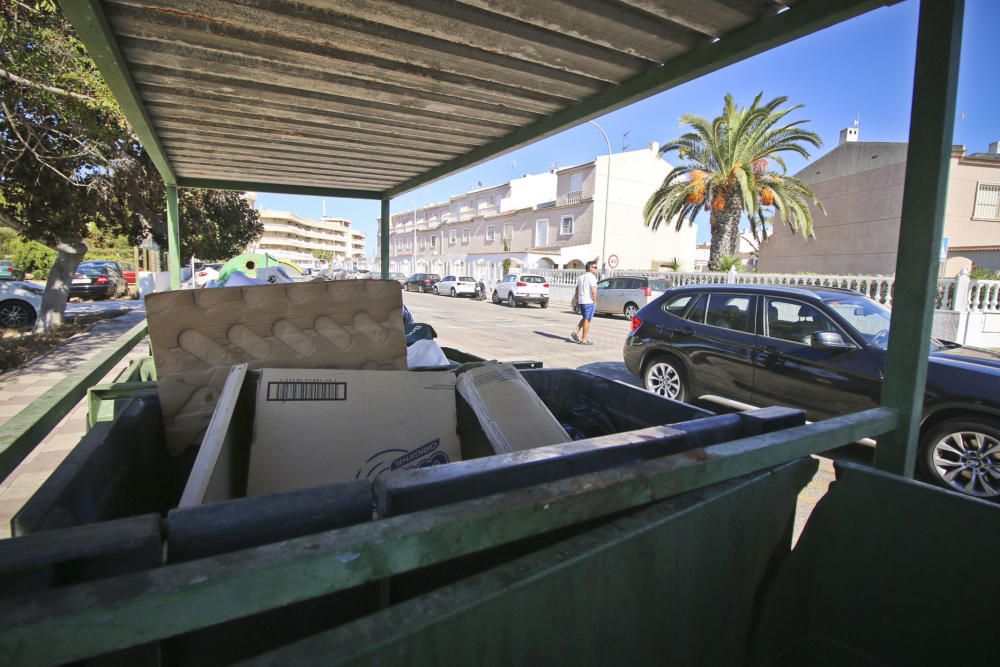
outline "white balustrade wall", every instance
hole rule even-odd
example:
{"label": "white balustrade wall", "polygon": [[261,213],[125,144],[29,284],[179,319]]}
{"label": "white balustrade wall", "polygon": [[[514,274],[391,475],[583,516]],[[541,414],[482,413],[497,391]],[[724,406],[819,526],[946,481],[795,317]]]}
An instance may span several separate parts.
{"label": "white balustrade wall", "polygon": [[[964,271],[958,277],[938,279],[933,333],[936,337],[969,345],[1000,349],[1000,281],[974,280]],[[893,276],[774,274],[727,272],[667,272],[624,270],[608,270],[602,277],[620,275],[653,277],[668,280],[672,286],[703,284],[751,284],[817,286],[833,287],[855,290],[891,308],[895,281]],[[550,281],[553,301],[569,302],[574,284],[583,270],[549,269],[530,269],[530,273],[544,276]],[[499,278],[495,275],[477,277],[490,280],[489,286]]]}

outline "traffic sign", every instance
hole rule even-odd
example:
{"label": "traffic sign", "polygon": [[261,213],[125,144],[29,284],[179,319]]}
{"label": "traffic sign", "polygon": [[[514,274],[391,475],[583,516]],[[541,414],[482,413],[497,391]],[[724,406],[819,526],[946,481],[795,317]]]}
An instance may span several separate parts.
{"label": "traffic sign", "polygon": [[618,267],[620,261],[618,256],[615,254],[613,254],[608,257],[607,262],[609,267],[613,269]]}

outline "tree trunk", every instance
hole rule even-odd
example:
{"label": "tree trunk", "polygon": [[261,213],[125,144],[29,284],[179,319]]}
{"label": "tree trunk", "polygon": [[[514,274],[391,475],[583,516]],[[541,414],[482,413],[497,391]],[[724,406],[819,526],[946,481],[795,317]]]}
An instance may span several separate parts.
{"label": "tree trunk", "polygon": [[66,239],[60,239],[54,248],[57,252],[57,257],[48,278],[42,302],[41,311],[35,325],[34,332],[39,333],[48,331],[63,324],[64,311],[69,295],[70,285],[76,270],[86,254],[88,248],[80,237]]}
{"label": "tree trunk", "polygon": [[711,241],[709,267],[713,270],[718,270],[720,260],[727,256],[737,256],[739,248],[739,225],[742,213],[742,204],[739,195],[731,194],[726,200],[724,208],[719,211],[712,211],[710,220],[711,230]]}

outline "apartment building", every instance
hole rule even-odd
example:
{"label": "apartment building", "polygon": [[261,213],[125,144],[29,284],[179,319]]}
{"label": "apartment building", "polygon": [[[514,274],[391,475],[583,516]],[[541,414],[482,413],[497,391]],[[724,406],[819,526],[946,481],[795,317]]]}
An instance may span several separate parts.
{"label": "apartment building", "polygon": [[[758,271],[770,273],[801,272],[843,274],[891,274],[895,272],[897,240],[899,236],[907,154],[907,143],[859,142],[857,128],[842,130],[839,146],[802,169],[797,175],[812,188],[827,210],[826,216],[814,209],[815,239],[805,239],[777,225],[771,236],[759,249]],[[941,274],[949,277],[978,266],[994,270],[1000,269],[1000,142],[993,142],[986,152],[967,154],[965,146],[954,146],[951,157],[941,254]]]}
{"label": "apartment building", "polygon": [[250,249],[256,252],[266,252],[276,257],[290,261],[302,268],[318,268],[326,265],[326,261],[318,258],[317,254],[332,253],[332,264],[341,264],[365,256],[365,233],[351,228],[351,220],[332,216],[324,216],[317,220],[301,217],[291,212],[263,209],[258,212],[264,228],[262,236]]}
{"label": "apartment building", "polygon": [[603,251],[620,269],[655,270],[676,261],[686,270],[693,269],[696,227],[686,223],[679,232],[671,226],[653,232],[643,225],[642,210],[645,203],[670,170],[670,166],[657,156],[658,145],[644,149],[598,157],[592,162],[515,179],[505,184],[476,189],[443,202],[392,215],[390,223],[390,271],[405,273],[426,272],[445,274],[466,274],[487,278],[500,277],[505,259],[518,269],[559,268],[583,268],[585,262],[599,258]]}

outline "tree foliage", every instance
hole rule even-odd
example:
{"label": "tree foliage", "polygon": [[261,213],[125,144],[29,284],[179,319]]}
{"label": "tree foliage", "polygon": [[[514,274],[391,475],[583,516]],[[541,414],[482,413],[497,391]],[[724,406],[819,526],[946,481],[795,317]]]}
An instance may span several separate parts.
{"label": "tree foliage", "polygon": [[[127,122],[107,86],[70,25],[50,0],[24,1],[0,0],[0,223],[59,252],[43,300],[39,329],[60,324],[73,271],[86,253],[88,236],[95,225],[101,234],[126,237],[135,246],[150,234],[165,247],[165,195],[163,182]],[[238,193],[183,191],[180,199],[182,255],[221,258],[240,253],[262,230],[256,214]]]}
{"label": "tree foliage", "polygon": [[[710,211],[711,238],[710,267],[717,271],[722,257],[738,255],[739,225],[743,214],[748,217],[754,238],[760,240],[767,237],[765,210],[773,207],[775,218],[806,237],[814,236],[809,201],[823,211],[823,205],[800,179],[787,175],[782,153],[792,153],[809,158],[808,146],[818,147],[823,143],[818,135],[802,127],[807,121],[786,122],[785,117],[803,106],[782,107],[788,100],[780,96],[762,105],[760,92],[749,108],[738,107],[732,95],[725,95],[723,114],[711,120],[689,114],[681,115],[680,122],[691,129],[678,138],[666,142],[660,150],[660,157],[675,151],[686,163],[674,168],[646,203],[644,211],[645,224],[655,229],[665,222],[675,224],[678,229],[687,221],[693,221],[701,210]],[[769,168],[772,162],[779,167],[778,172]]]}

